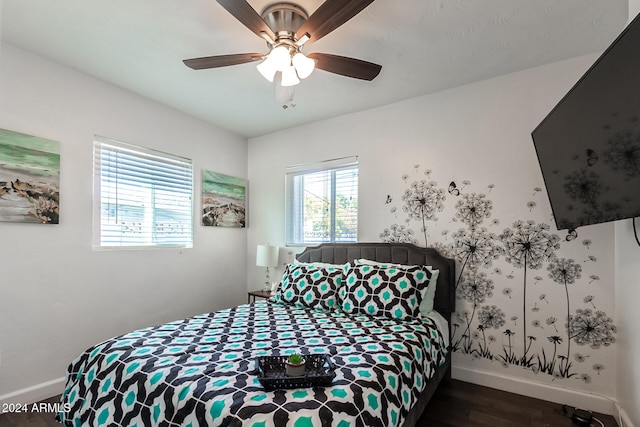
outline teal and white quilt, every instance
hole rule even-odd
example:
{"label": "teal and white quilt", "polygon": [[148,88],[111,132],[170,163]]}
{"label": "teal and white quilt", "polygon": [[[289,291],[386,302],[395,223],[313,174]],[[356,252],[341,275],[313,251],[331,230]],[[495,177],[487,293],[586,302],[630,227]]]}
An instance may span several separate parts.
{"label": "teal and white quilt", "polygon": [[[105,341],[87,350],[69,365],[62,401],[70,410],[58,415],[67,427],[90,426],[137,426],[195,427],[216,426],[341,426],[400,426],[437,367],[445,362],[446,349],[442,334],[429,318],[406,321],[345,314],[339,310],[330,312],[279,304],[265,300],[137,331]],[[336,367],[336,376],[331,387],[264,391],[254,372],[256,356],[289,354],[295,352],[329,354]]]}

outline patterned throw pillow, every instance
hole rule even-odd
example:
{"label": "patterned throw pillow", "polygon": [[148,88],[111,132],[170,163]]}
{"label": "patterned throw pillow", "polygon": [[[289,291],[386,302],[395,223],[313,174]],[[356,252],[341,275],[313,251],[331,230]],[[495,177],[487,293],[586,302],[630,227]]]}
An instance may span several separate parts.
{"label": "patterned throw pillow", "polygon": [[419,266],[410,266],[404,267],[350,263],[346,265],[344,271],[345,277],[343,285],[339,292],[342,310],[347,313],[358,313],[372,316],[403,320],[409,320],[420,317],[420,304],[423,297],[424,289],[429,283],[431,273]]}
{"label": "patterned throw pillow", "polygon": [[291,264],[286,267],[283,276],[280,291],[272,298],[275,302],[331,311],[337,308],[337,293],[342,283],[342,268],[327,266],[319,266],[312,264]]}
{"label": "patterned throw pillow", "polygon": [[[427,317],[433,310],[435,297],[437,280],[439,275],[439,270],[427,265],[421,266],[421,268],[425,269],[430,277],[429,282],[425,288],[423,288],[422,296],[422,300],[420,304],[420,312],[423,317]],[[364,259],[358,259],[354,261],[358,265],[366,264],[387,267],[391,267],[408,268],[413,266],[380,262]]]}

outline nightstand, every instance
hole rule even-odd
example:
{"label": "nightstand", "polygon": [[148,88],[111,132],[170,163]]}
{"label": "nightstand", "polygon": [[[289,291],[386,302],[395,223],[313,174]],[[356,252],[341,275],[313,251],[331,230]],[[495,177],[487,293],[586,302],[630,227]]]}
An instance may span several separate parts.
{"label": "nightstand", "polygon": [[253,302],[255,302],[256,297],[260,298],[264,298],[266,299],[270,297],[272,292],[268,291],[262,290],[257,290],[255,291],[249,291],[248,294],[248,303]]}

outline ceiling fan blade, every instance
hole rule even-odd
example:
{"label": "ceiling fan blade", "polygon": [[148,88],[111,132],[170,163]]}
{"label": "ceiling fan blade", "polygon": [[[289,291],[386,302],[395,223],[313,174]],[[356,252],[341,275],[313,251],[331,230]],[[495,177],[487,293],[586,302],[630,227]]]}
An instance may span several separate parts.
{"label": "ceiling fan blade", "polygon": [[333,73],[349,77],[371,81],[380,73],[383,66],[358,59],[323,53],[312,53],[306,56],[317,61],[316,68]]}
{"label": "ceiling fan blade", "polygon": [[257,35],[261,37],[263,32],[273,40],[275,40],[275,36],[272,30],[250,4],[245,0],[217,0],[217,2],[239,21]]}
{"label": "ceiling fan blade", "polygon": [[310,42],[315,42],[331,32],[352,18],[375,0],[326,0],[302,25],[297,31],[296,36],[298,40],[307,33],[310,35]]}
{"label": "ceiling fan blade", "polygon": [[184,65],[196,70],[223,67],[240,64],[262,59],[265,54],[255,53],[245,53],[243,54],[234,54],[214,56],[205,57],[183,60]]}

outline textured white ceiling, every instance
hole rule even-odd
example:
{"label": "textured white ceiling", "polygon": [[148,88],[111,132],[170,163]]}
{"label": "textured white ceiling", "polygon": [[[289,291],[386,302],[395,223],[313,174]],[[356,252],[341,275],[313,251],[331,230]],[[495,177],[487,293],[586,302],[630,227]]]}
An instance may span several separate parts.
{"label": "textured white ceiling", "polygon": [[[623,29],[627,20],[628,0],[377,0],[357,16],[316,43],[305,45],[305,53],[318,52],[339,54],[382,64],[382,73],[372,82],[356,80],[318,70],[296,87],[296,108],[284,110],[274,101],[273,86],[263,79],[252,64],[196,71],[183,66],[182,59],[231,53],[268,52],[266,43],[237,21],[214,0],[4,0],[2,14],[2,41],[142,95],[248,137],[257,136],[298,125],[390,103],[584,54],[603,51]],[[310,14],[321,4],[323,0],[296,0]],[[248,0],[259,13],[274,1]]]}

